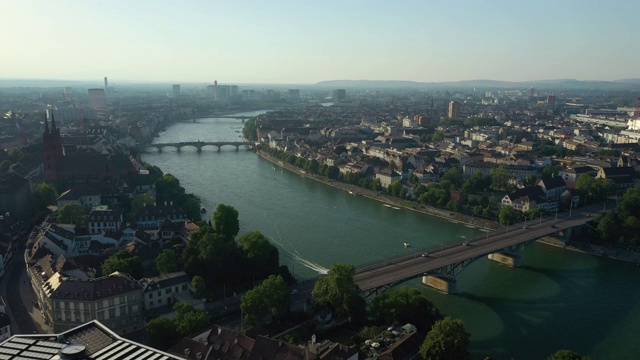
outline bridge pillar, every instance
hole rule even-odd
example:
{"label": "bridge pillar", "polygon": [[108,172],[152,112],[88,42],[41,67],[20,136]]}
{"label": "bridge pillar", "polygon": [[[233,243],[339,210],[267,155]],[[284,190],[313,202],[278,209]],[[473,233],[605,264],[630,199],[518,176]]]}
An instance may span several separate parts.
{"label": "bridge pillar", "polygon": [[239,151],[239,146],[236,145],[236,151]]}
{"label": "bridge pillar", "polygon": [[497,252],[488,255],[489,259],[506,265],[512,267],[520,267],[521,263],[520,258],[520,256],[503,252]]}
{"label": "bridge pillar", "polygon": [[423,276],[422,283],[427,286],[431,287],[447,294],[456,294],[456,279],[448,276],[435,274],[428,274]]}
{"label": "bridge pillar", "polygon": [[200,146],[197,147],[197,151],[199,154],[202,150],[202,147]]}
{"label": "bridge pillar", "polygon": [[157,148],[159,153],[162,153],[163,149],[161,146],[157,146],[159,147],[155,147]]}
{"label": "bridge pillar", "polygon": [[179,145],[177,148],[177,152],[180,153],[181,152],[181,148]]}

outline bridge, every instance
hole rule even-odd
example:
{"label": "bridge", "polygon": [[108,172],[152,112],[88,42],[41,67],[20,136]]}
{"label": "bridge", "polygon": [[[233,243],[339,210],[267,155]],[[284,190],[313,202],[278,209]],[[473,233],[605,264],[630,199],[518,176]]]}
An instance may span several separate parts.
{"label": "bridge", "polygon": [[[584,225],[608,207],[612,209],[614,205],[592,205],[573,212],[554,216],[541,217],[526,224],[522,223],[479,235],[473,238],[440,245],[391,258],[362,265],[357,267],[354,281],[367,296],[381,292],[398,283],[418,277],[423,277],[423,283],[448,293],[455,292],[455,276],[473,261],[485,256],[489,256],[495,260],[511,266],[519,266],[519,252],[526,246],[537,239],[554,234],[560,234],[570,238],[573,229]],[[403,246],[400,241],[396,246]]]}
{"label": "bridge", "polygon": [[208,146],[215,147],[219,152],[223,146],[230,146],[235,147],[237,152],[241,147],[245,147],[247,149],[253,149],[253,144],[249,142],[215,142],[194,141],[190,142],[185,142],[163,143],[156,143],[144,145],[146,149],[151,147],[156,148],[160,153],[165,148],[175,148],[179,152],[181,152],[181,149],[185,147],[191,147],[196,148],[197,152],[201,152],[204,147]]}
{"label": "bridge", "polygon": [[220,115],[211,114],[207,115],[179,115],[174,117],[176,120],[183,121],[197,122],[197,119],[209,118],[220,119],[233,119],[242,120],[242,124],[248,119],[252,118],[252,116],[242,116],[224,115]]}

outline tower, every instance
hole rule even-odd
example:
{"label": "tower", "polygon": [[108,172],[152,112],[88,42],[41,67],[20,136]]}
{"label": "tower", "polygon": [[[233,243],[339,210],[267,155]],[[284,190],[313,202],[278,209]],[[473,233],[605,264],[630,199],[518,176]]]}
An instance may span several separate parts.
{"label": "tower", "polygon": [[460,107],[460,103],[459,103],[455,101],[450,101],[449,104],[448,113],[448,117],[454,119],[458,118],[459,117]]}
{"label": "tower", "polygon": [[108,92],[108,81],[107,77],[104,77],[104,91],[107,92]]}
{"label": "tower", "polygon": [[214,101],[215,101],[219,100],[218,87],[217,80],[215,80],[214,83]]}
{"label": "tower", "polygon": [[48,182],[56,181],[58,177],[58,166],[64,155],[61,141],[60,130],[57,128],[53,114],[51,112],[51,131],[49,128],[47,114],[45,111],[45,130],[43,134],[43,154],[44,176],[44,180]]}

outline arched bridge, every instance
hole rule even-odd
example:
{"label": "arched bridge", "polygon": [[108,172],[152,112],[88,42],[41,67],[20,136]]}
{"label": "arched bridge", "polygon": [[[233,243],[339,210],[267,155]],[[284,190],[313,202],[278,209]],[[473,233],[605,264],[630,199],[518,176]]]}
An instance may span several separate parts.
{"label": "arched bridge", "polygon": [[[459,241],[394,257],[362,265],[356,268],[355,282],[363,292],[369,295],[383,291],[394,285],[407,280],[424,276],[429,274],[442,277],[454,282],[454,277],[464,268],[473,261],[490,254],[501,254],[518,257],[518,252],[527,245],[540,238],[557,233],[570,234],[573,228],[583,226],[599,213],[603,211],[602,205],[593,205],[573,212],[572,216],[565,214],[556,217],[550,216],[531,221],[526,226],[521,223],[480,235],[465,241]],[[402,246],[402,240],[395,246]]]}
{"label": "arched bridge", "polygon": [[236,151],[242,148],[251,149],[253,148],[253,144],[249,142],[214,142],[196,141],[194,142],[185,142],[163,143],[155,143],[146,145],[147,148],[152,147],[156,148],[161,152],[165,148],[175,148],[179,152],[186,147],[191,147],[195,148],[200,153],[204,147],[208,146],[215,147],[219,151],[225,146],[235,147]]}

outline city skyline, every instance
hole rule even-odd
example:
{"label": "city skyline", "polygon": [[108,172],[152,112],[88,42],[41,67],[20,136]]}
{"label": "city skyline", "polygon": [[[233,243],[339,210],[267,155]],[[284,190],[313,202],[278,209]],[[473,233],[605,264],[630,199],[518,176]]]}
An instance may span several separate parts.
{"label": "city skyline", "polygon": [[505,1],[474,2],[470,1],[448,2],[401,1],[395,3],[364,1],[305,3],[285,0],[272,3],[246,1],[218,2],[193,1],[186,3],[140,1],[135,3],[116,1],[108,4],[73,1],[51,3],[39,1],[0,3],[6,29],[13,29],[4,41],[8,56],[0,58],[0,78],[37,79],[97,80],[107,76],[115,82],[134,82],[241,83],[308,84],[330,80],[388,80],[434,82],[486,79],[517,82],[554,79],[613,80],[640,78],[640,51],[631,47],[635,43],[630,30],[640,3],[621,0],[612,2],[546,1],[524,4]]}

